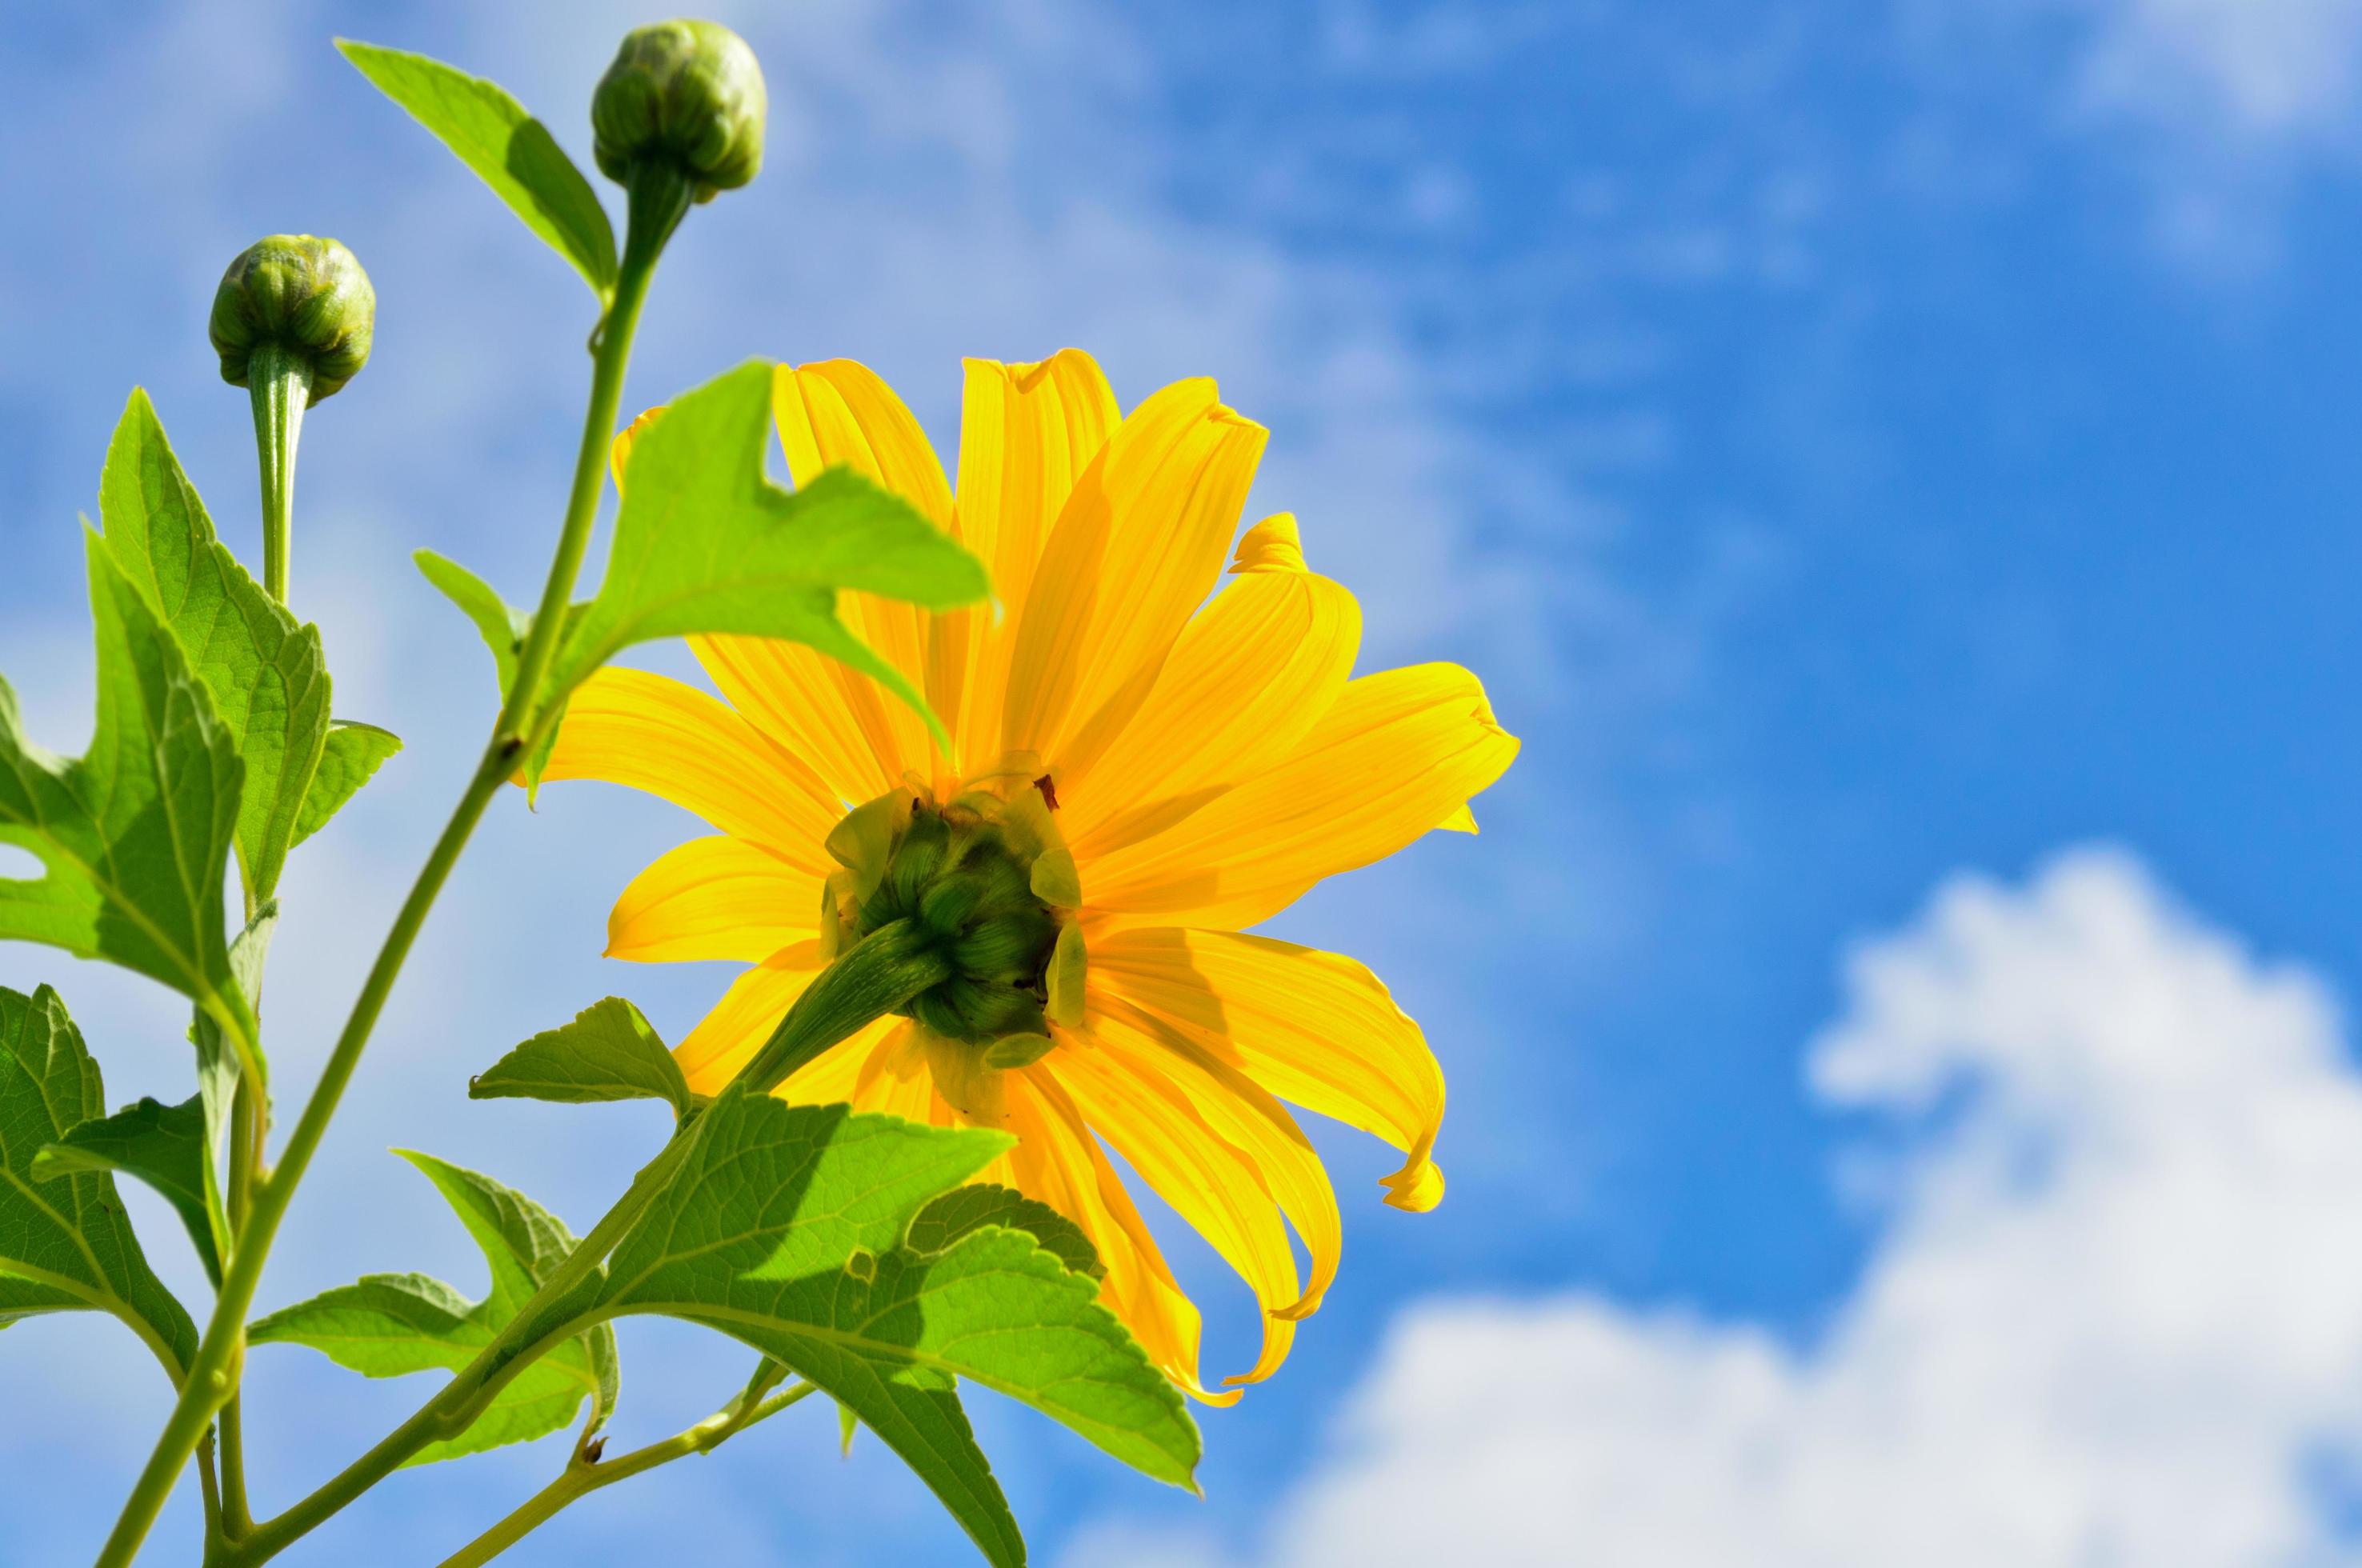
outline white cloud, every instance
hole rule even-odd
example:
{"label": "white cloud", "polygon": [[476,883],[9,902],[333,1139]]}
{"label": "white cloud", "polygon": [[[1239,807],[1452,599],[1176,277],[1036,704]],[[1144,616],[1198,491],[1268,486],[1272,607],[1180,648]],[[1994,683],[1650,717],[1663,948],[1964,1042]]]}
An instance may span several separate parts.
{"label": "white cloud", "polygon": [[2362,81],[2362,4],[2356,0],[2071,0],[2095,14],[2081,83],[2091,106],[2158,119],[2191,120],[2216,132],[2252,138],[2312,138],[2349,128]]}
{"label": "white cloud", "polygon": [[[1886,1212],[1865,1272],[1822,1336],[1801,1349],[1760,1328],[1580,1295],[1544,1302],[1439,1301],[1401,1322],[1346,1423],[1341,1452],[1283,1508],[1266,1555],[1293,1568],[1445,1562],[1913,1568],[2125,1564],[2176,1568],[2349,1561],[2306,1485],[2308,1470],[2362,1434],[2362,1091],[2325,990],[2303,970],[2265,965],[2177,906],[2127,857],[2085,851],[2060,859],[2021,889],[1964,877],[1941,889],[1918,923],[1851,955],[1847,1013],[1810,1048],[1809,1082],[1827,1105],[1885,1118],[1888,1154],[1867,1169]],[[1116,1529],[1082,1539],[1070,1562],[1117,1562],[1139,1544]],[[1175,1540],[1166,1560],[1216,1561],[1203,1547]]]}

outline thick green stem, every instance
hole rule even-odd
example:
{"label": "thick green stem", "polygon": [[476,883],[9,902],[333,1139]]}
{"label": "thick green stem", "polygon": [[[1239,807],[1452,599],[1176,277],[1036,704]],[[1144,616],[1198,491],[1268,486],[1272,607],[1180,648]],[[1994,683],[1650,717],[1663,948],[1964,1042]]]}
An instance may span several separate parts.
{"label": "thick green stem", "polygon": [[744,1394],[712,1416],[668,1439],[611,1459],[572,1462],[560,1476],[459,1551],[446,1559],[439,1568],[481,1568],[570,1505],[595,1492],[680,1458],[708,1452],[741,1431],[792,1406],[815,1392],[815,1386],[804,1383],[769,1397],[750,1399]]}
{"label": "thick green stem", "polygon": [[309,358],[292,355],[274,342],[257,346],[249,359],[248,375],[259,467],[264,553],[264,586],[270,596],[283,603],[288,597],[295,464],[303,416],[311,397],[312,369]]}
{"label": "thick green stem", "polygon": [[[692,1113],[597,1225],[554,1270],[506,1326],[456,1377],[399,1428],[342,1472],[277,1518],[260,1524],[221,1560],[224,1568],[251,1568],[274,1555],[347,1506],[431,1442],[463,1433],[508,1380],[574,1331],[564,1308],[679,1172],[693,1150],[702,1121]],[[874,932],[833,963],[802,994],[737,1079],[754,1091],[767,1091],[796,1068],[947,977],[948,963],[912,938],[915,922],[897,922]]]}
{"label": "thick green stem", "polygon": [[236,1391],[244,1349],[244,1326],[275,1232],[348,1084],[417,933],[479,820],[526,753],[525,719],[538,713],[530,695],[547,664],[580,568],[603,485],[603,466],[634,332],[656,257],[654,248],[628,250],[596,352],[591,396],[559,545],[525,655],[488,750],[397,916],[273,1175],[259,1184],[192,1370],[179,1399],[98,1560],[98,1568],[125,1568],[138,1551],[201,1436]]}

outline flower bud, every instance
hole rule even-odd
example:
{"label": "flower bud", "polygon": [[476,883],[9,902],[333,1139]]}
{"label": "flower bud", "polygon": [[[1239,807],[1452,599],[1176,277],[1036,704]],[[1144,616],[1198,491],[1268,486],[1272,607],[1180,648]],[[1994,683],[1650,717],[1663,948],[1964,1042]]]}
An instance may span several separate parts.
{"label": "flower bud", "polygon": [[626,183],[634,163],[653,159],[672,166],[690,185],[696,202],[709,201],[717,191],[743,186],[758,173],[762,160],[767,102],[764,81],[753,52],[739,36],[715,22],[677,20],[646,26],[628,33],[593,97],[592,115],[595,162],[608,177]]}
{"label": "flower bud", "polygon": [[367,363],[372,343],[375,297],[370,280],[350,250],[336,239],[304,236],[273,236],[257,242],[230,263],[218,288],[209,321],[209,337],[220,358],[223,379],[233,385],[248,386],[249,362],[258,350],[274,348],[308,368],[308,402],[315,403],[341,389]]}

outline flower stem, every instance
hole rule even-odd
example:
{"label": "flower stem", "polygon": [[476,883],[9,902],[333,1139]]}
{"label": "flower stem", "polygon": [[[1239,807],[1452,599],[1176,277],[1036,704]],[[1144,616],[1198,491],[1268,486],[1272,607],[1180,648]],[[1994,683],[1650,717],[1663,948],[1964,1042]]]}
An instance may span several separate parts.
{"label": "flower stem", "polygon": [[[527,752],[522,718],[536,711],[530,695],[540,674],[523,661],[491,742],[394,921],[274,1173],[259,1183],[193,1367],[182,1393],[98,1559],[98,1568],[127,1568],[204,1430],[236,1391],[245,1353],[244,1327],[275,1232],[346,1089],[424,922],[485,810]],[[597,348],[590,399],[560,541],[525,657],[546,670],[578,576],[603,487],[603,465],[635,326],[657,256],[628,251]]]}
{"label": "flower stem", "polygon": [[443,1562],[439,1568],[480,1568],[569,1506],[594,1492],[680,1458],[710,1452],[737,1433],[796,1404],[816,1391],[815,1385],[801,1383],[780,1393],[750,1400],[744,1393],[713,1415],[671,1437],[612,1459],[571,1462],[564,1473],[480,1536]]}
{"label": "flower stem", "polygon": [[293,355],[273,341],[258,346],[251,356],[248,373],[260,474],[265,590],[274,599],[283,603],[287,600],[292,547],[292,518],[296,458],[303,416],[310,398],[312,373],[310,359]]}

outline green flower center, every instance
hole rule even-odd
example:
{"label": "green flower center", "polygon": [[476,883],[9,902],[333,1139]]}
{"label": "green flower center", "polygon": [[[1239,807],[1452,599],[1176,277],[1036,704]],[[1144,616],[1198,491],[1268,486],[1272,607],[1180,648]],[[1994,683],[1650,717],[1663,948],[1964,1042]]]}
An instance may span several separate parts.
{"label": "green flower center", "polygon": [[994,797],[971,795],[944,806],[900,790],[850,815],[829,843],[848,871],[832,879],[829,911],[839,922],[838,941],[845,945],[895,922],[908,922],[950,968],[950,977],[917,995],[898,1011],[946,1038],[985,1046],[1010,1036],[1045,1035],[1048,973],[1062,929],[1054,910],[1037,892],[1035,872],[1046,848],[1037,829],[1047,816],[1021,821]]}

